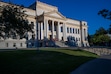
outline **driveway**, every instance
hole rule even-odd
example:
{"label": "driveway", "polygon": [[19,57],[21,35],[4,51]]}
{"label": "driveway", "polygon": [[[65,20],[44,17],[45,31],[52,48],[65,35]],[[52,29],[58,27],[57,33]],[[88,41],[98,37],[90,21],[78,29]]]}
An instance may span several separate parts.
{"label": "driveway", "polygon": [[107,55],[109,56],[101,56],[101,57],[88,62],[82,65],[78,68],[69,74],[111,74],[111,55]]}

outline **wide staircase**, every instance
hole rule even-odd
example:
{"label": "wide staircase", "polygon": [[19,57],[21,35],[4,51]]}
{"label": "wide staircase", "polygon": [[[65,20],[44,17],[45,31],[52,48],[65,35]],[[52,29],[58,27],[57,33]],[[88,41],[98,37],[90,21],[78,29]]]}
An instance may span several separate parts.
{"label": "wide staircase", "polygon": [[61,41],[55,41],[56,46],[61,47],[67,47],[69,46],[64,43],[66,42]]}

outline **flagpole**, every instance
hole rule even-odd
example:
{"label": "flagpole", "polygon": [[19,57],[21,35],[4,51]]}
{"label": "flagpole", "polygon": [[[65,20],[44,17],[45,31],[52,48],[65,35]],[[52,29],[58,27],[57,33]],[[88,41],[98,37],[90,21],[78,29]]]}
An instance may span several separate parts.
{"label": "flagpole", "polygon": [[36,17],[36,36],[37,46],[37,50],[39,50],[39,46],[38,33],[38,25],[37,12],[37,1],[39,0],[36,0],[36,11],[35,9]]}

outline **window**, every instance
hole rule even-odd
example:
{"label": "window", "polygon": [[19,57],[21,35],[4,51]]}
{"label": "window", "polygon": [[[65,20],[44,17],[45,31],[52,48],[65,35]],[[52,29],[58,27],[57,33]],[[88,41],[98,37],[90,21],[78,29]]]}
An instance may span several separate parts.
{"label": "window", "polygon": [[13,43],[13,47],[16,47],[16,43]]}
{"label": "window", "polygon": [[71,39],[75,41],[75,37],[71,37],[73,38]]}
{"label": "window", "polygon": [[86,29],[84,29],[84,36],[86,36]]}
{"label": "window", "polygon": [[63,27],[61,25],[61,32],[63,32]]}
{"label": "window", "polygon": [[78,41],[80,41],[80,38],[78,38]]}
{"label": "window", "polygon": [[73,29],[73,34],[74,32],[74,27]]}
{"label": "window", "polygon": [[54,23],[54,31],[56,31],[56,25]]}
{"label": "window", "polygon": [[34,22],[31,22],[31,26],[30,24],[31,29],[34,29]]}
{"label": "window", "polygon": [[77,33],[77,29],[75,29],[76,31],[76,35]]}
{"label": "window", "polygon": [[49,24],[49,30],[51,30],[51,24]]}
{"label": "window", "polygon": [[77,41],[78,41],[77,37],[76,40]]}
{"label": "window", "polygon": [[72,33],[72,28],[70,28],[70,33]]}
{"label": "window", "polygon": [[23,46],[21,42],[20,44],[21,48]]}
{"label": "window", "polygon": [[86,29],[84,29],[84,36],[85,40],[84,38],[85,42],[87,40],[86,33]]}
{"label": "window", "polygon": [[80,31],[78,28],[78,33],[79,35]]}
{"label": "window", "polygon": [[85,26],[85,23],[84,24]]}
{"label": "window", "polygon": [[64,40],[62,35],[61,39]]}
{"label": "window", "polygon": [[69,28],[67,26],[67,33],[69,33]]}
{"label": "window", "polygon": [[43,31],[44,29],[44,23],[43,25]]}
{"label": "window", "polygon": [[84,34],[86,37],[86,29],[84,29]]}
{"label": "window", "polygon": [[6,43],[6,47],[8,47],[8,43]]}

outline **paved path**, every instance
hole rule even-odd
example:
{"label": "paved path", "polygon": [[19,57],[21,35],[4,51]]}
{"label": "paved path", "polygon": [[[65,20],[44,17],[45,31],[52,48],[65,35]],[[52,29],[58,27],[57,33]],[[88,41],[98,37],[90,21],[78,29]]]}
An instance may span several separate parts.
{"label": "paved path", "polygon": [[74,71],[69,74],[111,74],[111,55],[107,56],[102,56],[99,58],[88,62],[82,65]]}

